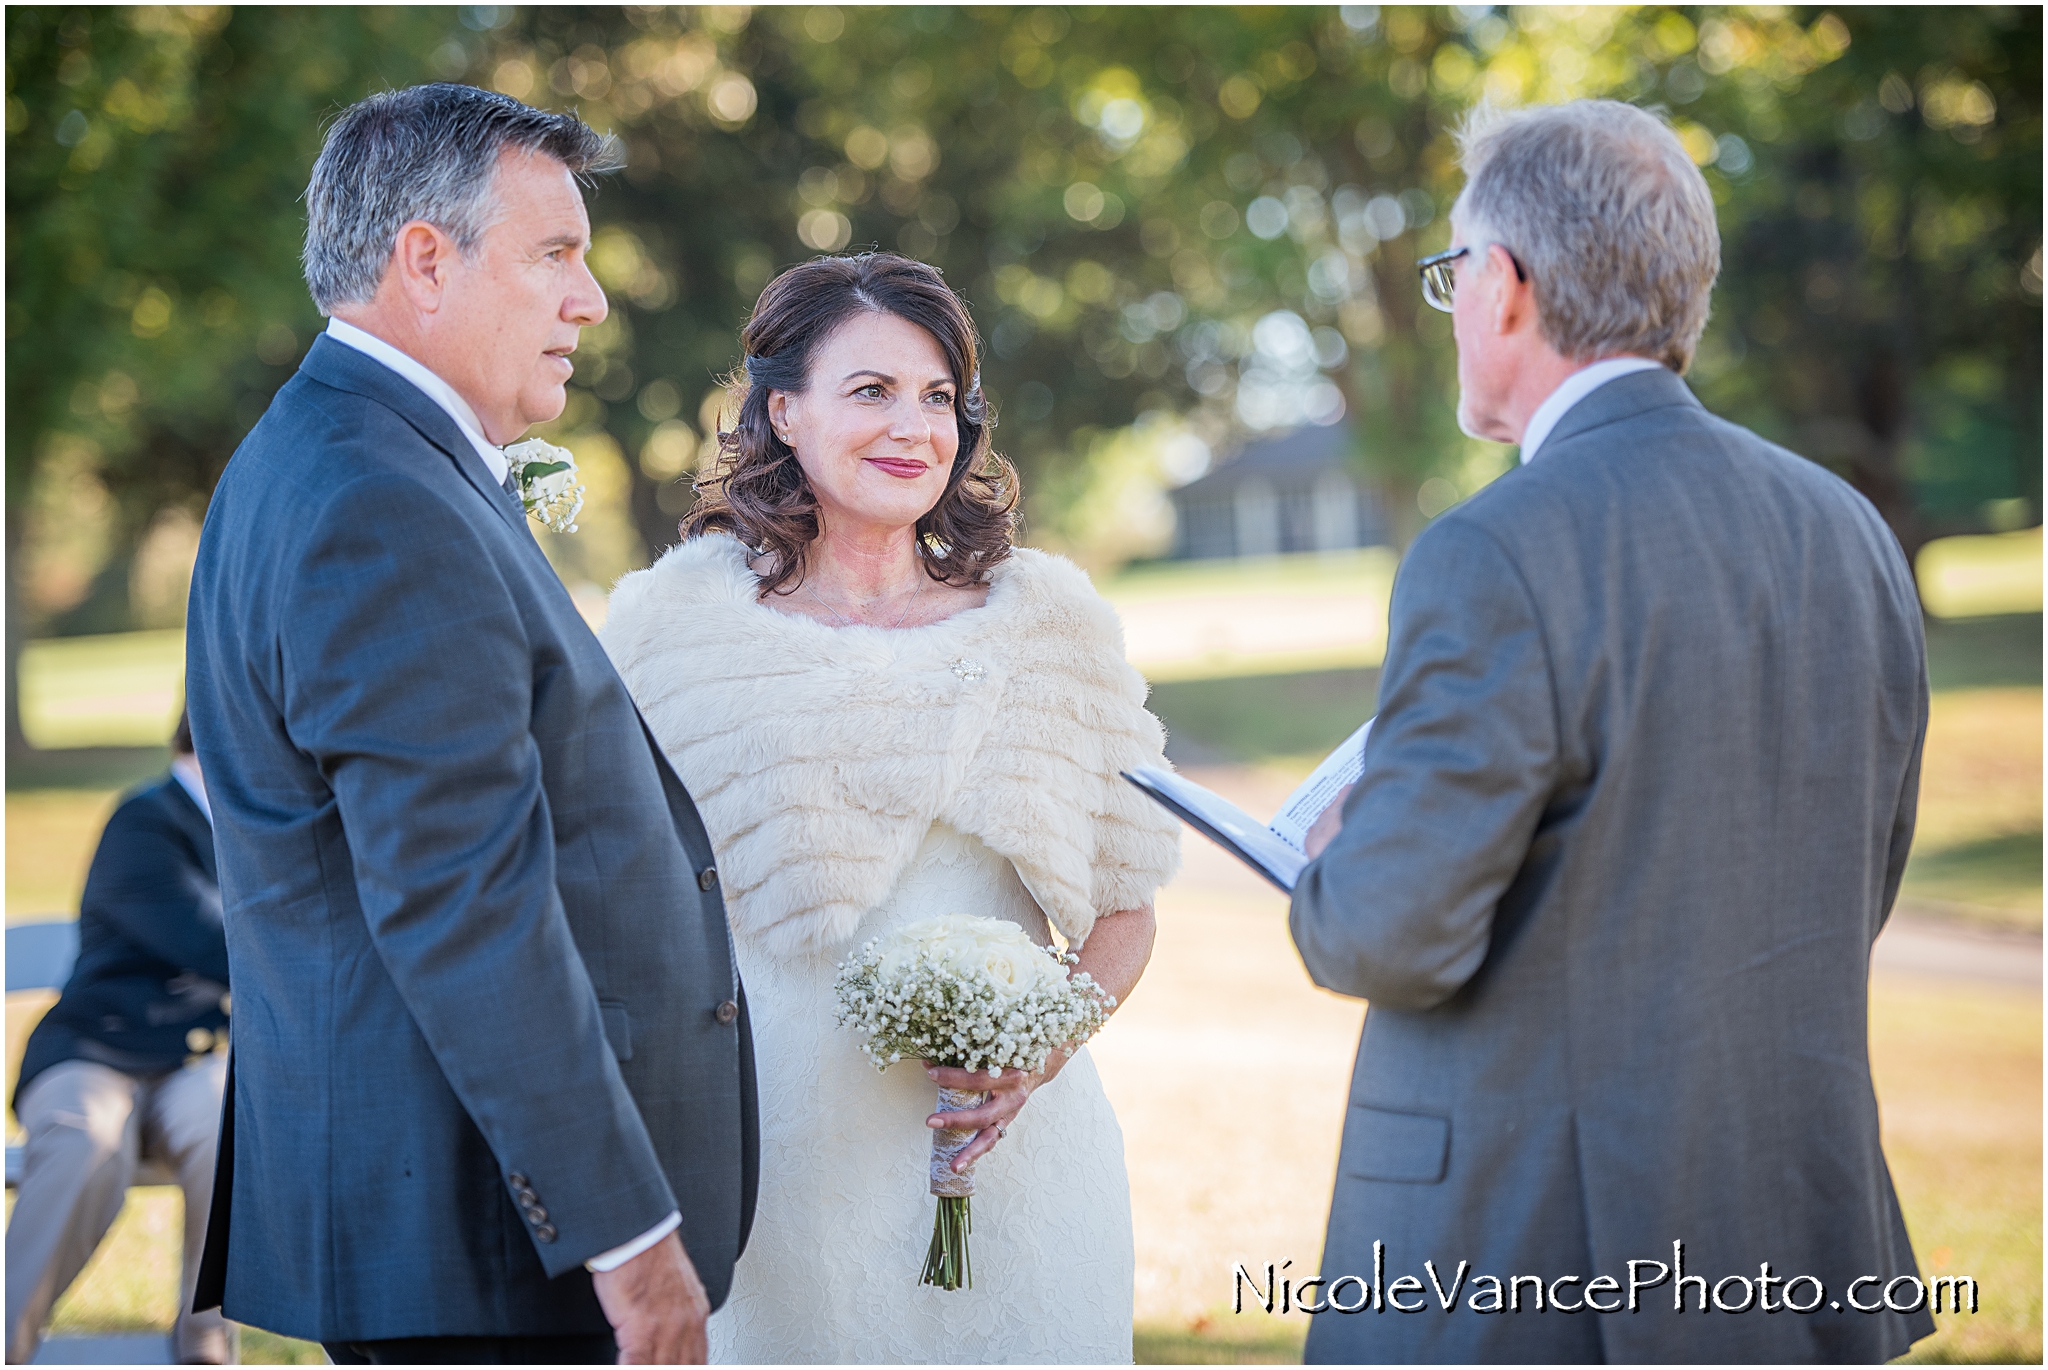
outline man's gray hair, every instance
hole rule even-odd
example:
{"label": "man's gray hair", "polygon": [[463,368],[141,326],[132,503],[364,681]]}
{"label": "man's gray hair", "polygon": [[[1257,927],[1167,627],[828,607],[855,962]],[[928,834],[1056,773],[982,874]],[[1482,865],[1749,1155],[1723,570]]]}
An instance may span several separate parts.
{"label": "man's gray hair", "polygon": [[1608,99],[1506,111],[1481,106],[1469,114],[1458,136],[1467,180],[1453,212],[1469,242],[1497,241],[1521,262],[1532,282],[1542,336],[1560,355],[1577,362],[1625,352],[1645,356],[1683,374],[1708,319],[1710,291],[1720,268],[1720,244],[1712,198],[1703,177],[1670,127],[1650,112]]}
{"label": "man's gray hair", "polygon": [[339,305],[369,302],[386,272],[400,227],[416,219],[443,229],[468,260],[501,210],[493,190],[500,153],[509,148],[551,157],[582,178],[619,167],[617,139],[594,131],[574,115],[540,111],[502,94],[457,84],[429,84],[373,95],[346,109],[330,127],[307,188],[308,227],[302,259],[305,279],[323,316]]}

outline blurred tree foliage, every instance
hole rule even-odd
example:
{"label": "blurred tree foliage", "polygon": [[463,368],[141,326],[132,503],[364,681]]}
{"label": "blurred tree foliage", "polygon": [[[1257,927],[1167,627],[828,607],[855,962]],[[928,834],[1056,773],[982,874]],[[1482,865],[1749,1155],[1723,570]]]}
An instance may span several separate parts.
{"label": "blurred tree foliage", "polygon": [[[370,89],[429,78],[427,61],[452,19],[404,9],[20,8],[6,14],[7,284],[6,540],[7,574],[6,719],[10,752],[21,746],[14,679],[21,639],[29,629],[87,631],[128,628],[129,569],[148,528],[169,510],[200,513],[229,454],[292,370],[321,322],[297,274],[303,218],[297,203],[327,115]],[[38,480],[86,488],[85,510],[105,513],[104,563],[63,615],[23,601],[24,552],[34,539],[62,539],[70,504],[33,527]]]}
{"label": "blurred tree foliage", "polygon": [[1024,469],[1036,536],[1057,543],[1097,492],[1103,435],[1150,413],[1179,413],[1219,449],[1247,431],[1351,415],[1362,465],[1391,492],[1403,538],[1422,522],[1414,491],[1433,476],[1468,494],[1506,459],[1458,435],[1448,320],[1420,306],[1412,261],[1443,244],[1458,183],[1452,129],[1467,107],[1605,95],[1667,109],[1722,206],[1725,272],[1693,381],[1711,406],[1837,469],[1877,502],[1910,550],[1935,533],[2037,519],[2040,504],[2041,14],[2039,8],[918,8],[10,9],[7,20],[8,266],[8,567],[11,610],[37,491],[56,481],[98,483],[115,514],[98,583],[69,605],[29,604],[41,630],[119,626],[129,554],[165,506],[202,507],[214,475],[319,326],[296,275],[301,191],[325,115],[369,90],[424,79],[466,80],[581,114],[626,139],[630,167],[593,195],[594,266],[614,300],[612,320],[587,336],[566,430],[603,430],[627,457],[631,519],[647,554],[672,543],[748,305],[773,272],[818,251],[877,244],[935,261],[969,299],[989,345],[985,380],[1000,409],[999,443]]}
{"label": "blurred tree foliage", "polygon": [[[2041,10],[1919,7],[1845,10],[1805,26],[1790,18],[1703,20],[1690,53],[1667,67],[1662,91],[1688,119],[1686,138],[1726,173],[1711,179],[1722,207],[1725,266],[1715,305],[1721,317],[1694,381],[1708,405],[1839,471],[1878,505],[1911,554],[1931,536],[2038,521],[2042,484]],[[1667,14],[1650,29],[1684,47],[1683,19]]]}

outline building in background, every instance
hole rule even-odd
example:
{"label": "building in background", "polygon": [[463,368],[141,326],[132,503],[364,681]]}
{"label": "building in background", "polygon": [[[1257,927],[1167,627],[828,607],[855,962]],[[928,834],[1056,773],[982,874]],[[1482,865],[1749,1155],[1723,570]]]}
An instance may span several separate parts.
{"label": "building in background", "polygon": [[1284,553],[1334,551],[1383,544],[1387,531],[1379,494],[1357,476],[1350,455],[1354,443],[1349,425],[1306,426],[1279,437],[1255,442],[1205,476],[1169,493],[1177,519],[1172,557],[1183,559],[1268,556]]}

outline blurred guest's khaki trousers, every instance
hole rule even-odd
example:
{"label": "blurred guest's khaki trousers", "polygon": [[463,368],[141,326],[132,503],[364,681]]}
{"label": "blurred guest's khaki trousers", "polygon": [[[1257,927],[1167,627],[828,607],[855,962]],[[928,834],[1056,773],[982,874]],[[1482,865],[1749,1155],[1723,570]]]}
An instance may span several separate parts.
{"label": "blurred guest's khaki trousers", "polygon": [[227,1361],[229,1350],[227,1327],[218,1310],[195,1316],[190,1309],[209,1210],[225,1076],[225,1056],[217,1054],[164,1075],[139,1078],[94,1062],[72,1060],[49,1068],[35,1078],[20,1099],[17,1114],[27,1138],[17,1201],[5,1235],[8,1362],[26,1363],[34,1357],[52,1306],[82,1269],[120,1211],[141,1154],[163,1159],[178,1174],[184,1197],[184,1250],[173,1354],[182,1363]]}

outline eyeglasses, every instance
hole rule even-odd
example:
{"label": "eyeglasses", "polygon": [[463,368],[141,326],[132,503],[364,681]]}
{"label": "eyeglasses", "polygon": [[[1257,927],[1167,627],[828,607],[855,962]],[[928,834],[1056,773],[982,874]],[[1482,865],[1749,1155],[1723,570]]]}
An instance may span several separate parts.
{"label": "eyeglasses", "polygon": [[[1416,262],[1425,299],[1431,307],[1443,312],[1452,312],[1456,280],[1454,266],[1457,260],[1471,253],[1474,247],[1466,245],[1428,256]],[[1520,282],[1528,281],[1527,273],[1514,254],[1503,246]]]}

